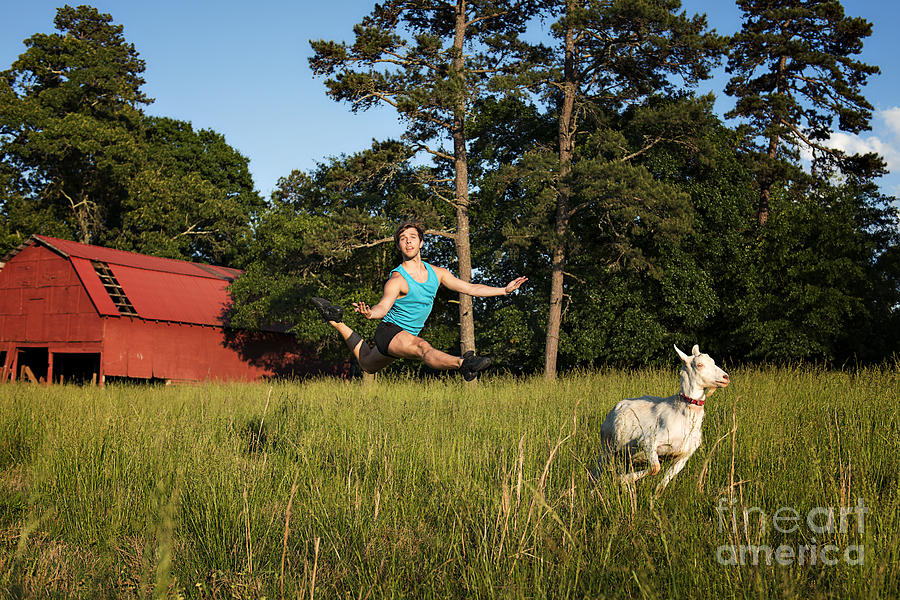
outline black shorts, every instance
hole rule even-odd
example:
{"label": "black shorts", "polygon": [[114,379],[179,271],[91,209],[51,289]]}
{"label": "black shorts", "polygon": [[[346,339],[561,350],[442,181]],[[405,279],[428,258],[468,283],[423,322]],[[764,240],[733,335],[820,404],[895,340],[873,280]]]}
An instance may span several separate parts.
{"label": "black shorts", "polygon": [[404,330],[399,326],[391,322],[381,321],[378,326],[375,332],[375,345],[379,352],[385,356],[397,358],[390,354],[388,350],[391,341],[397,334]]}

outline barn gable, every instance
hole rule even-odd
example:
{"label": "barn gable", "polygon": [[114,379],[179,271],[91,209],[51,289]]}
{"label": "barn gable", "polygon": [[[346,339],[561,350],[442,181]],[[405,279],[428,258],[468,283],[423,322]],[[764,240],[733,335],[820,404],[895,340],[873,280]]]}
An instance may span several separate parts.
{"label": "barn gable", "polygon": [[8,262],[0,272],[0,337],[28,341],[63,341],[69,339],[77,339],[82,342],[99,342],[101,338],[101,324],[96,311],[78,276],[64,258],[38,245],[31,245],[21,249],[15,261]]}

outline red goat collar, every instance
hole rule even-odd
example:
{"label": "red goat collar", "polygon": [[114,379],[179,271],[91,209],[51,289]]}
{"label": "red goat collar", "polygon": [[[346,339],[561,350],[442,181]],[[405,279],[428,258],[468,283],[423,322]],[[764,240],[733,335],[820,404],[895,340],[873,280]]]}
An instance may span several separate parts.
{"label": "red goat collar", "polygon": [[701,406],[702,407],[705,403],[705,398],[697,400],[689,397],[683,394],[679,394],[681,399],[686,403],[693,405]]}

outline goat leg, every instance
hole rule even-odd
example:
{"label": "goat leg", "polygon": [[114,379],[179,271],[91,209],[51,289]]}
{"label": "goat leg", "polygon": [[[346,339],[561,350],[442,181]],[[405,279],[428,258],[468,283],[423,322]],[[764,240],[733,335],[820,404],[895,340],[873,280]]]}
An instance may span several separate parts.
{"label": "goat leg", "polygon": [[667,471],[658,485],[655,491],[655,495],[659,495],[664,491],[667,486],[685,466],[688,460],[693,453],[690,453],[677,458]]}
{"label": "goat leg", "polygon": [[661,467],[659,457],[657,453],[655,440],[649,440],[643,444],[644,449],[644,453],[649,463],[649,468],[639,471],[632,471],[621,476],[620,480],[623,485],[632,484],[638,480],[648,475],[654,475],[660,471]]}

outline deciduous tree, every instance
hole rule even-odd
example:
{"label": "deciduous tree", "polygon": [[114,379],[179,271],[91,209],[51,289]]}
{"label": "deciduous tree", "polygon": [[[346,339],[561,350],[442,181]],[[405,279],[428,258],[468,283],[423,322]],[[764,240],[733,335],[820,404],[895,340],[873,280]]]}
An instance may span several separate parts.
{"label": "deciduous tree", "polygon": [[190,123],[167,118],[149,117],[142,120],[141,155],[135,157],[136,172],[129,180],[124,201],[121,229],[109,235],[117,247],[144,253],[241,267],[252,235],[251,227],[265,203],[255,189],[249,169],[249,160],[229,145],[221,134],[209,129],[195,131]]}
{"label": "deciduous tree", "polygon": [[101,242],[109,227],[121,223],[121,204],[127,179],[134,173],[132,157],[139,153],[136,134],[141,125],[141,107],[151,102],[140,89],[145,66],[134,47],[124,39],[122,26],[114,24],[111,16],[88,6],[58,8],[54,24],[59,33],[34,35],[25,41],[27,49],[0,78],[5,89],[0,94],[0,140],[4,160],[24,176],[30,198],[36,202],[38,211],[49,211],[63,219],[79,241],[87,243]]}
{"label": "deciduous tree", "polygon": [[252,183],[247,159],[229,146],[221,135],[207,129],[195,133],[189,123],[146,116],[142,108],[152,101],[142,93],[144,64],[134,47],[124,39],[122,26],[114,24],[111,16],[88,6],[59,8],[54,22],[58,33],[33,35],[25,41],[27,49],[0,78],[0,186],[6,245],[13,245],[35,232],[168,257],[232,264],[239,261],[250,237],[252,221],[263,202]]}

